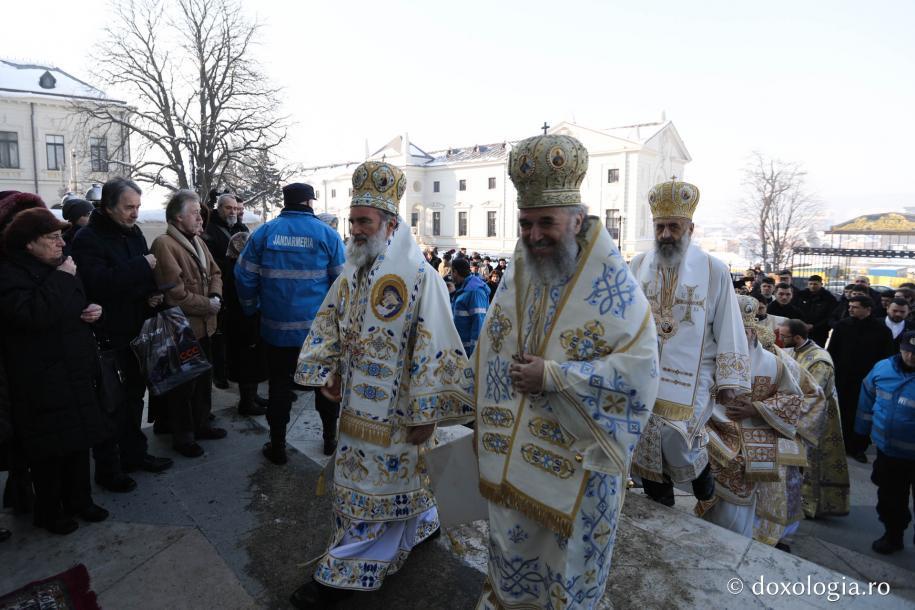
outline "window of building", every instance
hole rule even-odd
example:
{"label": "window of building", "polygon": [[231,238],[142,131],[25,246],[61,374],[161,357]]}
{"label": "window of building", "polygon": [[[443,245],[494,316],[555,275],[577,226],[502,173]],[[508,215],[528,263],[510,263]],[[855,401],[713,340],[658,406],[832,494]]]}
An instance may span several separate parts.
{"label": "window of building", "polygon": [[440,192],[440,182],[438,181],[434,181],[433,184],[433,192],[437,193]]}
{"label": "window of building", "polygon": [[332,189],[331,192],[331,198],[336,198],[336,189]]}
{"label": "window of building", "polygon": [[441,229],[441,212],[435,211],[433,213],[433,223],[432,232],[433,236],[439,236]]}
{"label": "window of building", "polygon": [[415,228],[418,227],[419,219],[419,213],[417,212],[412,212],[411,215],[411,227]]}
{"label": "window of building", "polygon": [[64,142],[64,137],[61,135],[46,135],[47,167],[48,170],[59,170],[63,169],[65,165]]}
{"label": "window of building", "polygon": [[608,169],[608,183],[615,183],[619,182],[619,169],[615,168],[611,169]]}
{"label": "window of building", "polygon": [[467,211],[462,211],[458,213],[458,236],[467,236]]}
{"label": "window of building", "polygon": [[608,209],[606,212],[605,221],[605,225],[609,234],[614,241],[618,241],[620,237],[621,227],[621,218],[618,209]]}
{"label": "window of building", "polygon": [[462,179],[460,180],[459,181],[459,191],[466,191],[466,179]]}
{"label": "window of building", "polygon": [[91,172],[108,172],[108,162],[107,139],[103,137],[89,137],[90,160]]}
{"label": "window of building", "polygon": [[0,131],[0,168],[19,168],[18,141],[18,134],[15,132]]}
{"label": "window of building", "polygon": [[487,211],[487,237],[496,237],[496,211]]}
{"label": "window of building", "polygon": [[492,190],[496,188],[496,178],[494,177],[489,177],[488,180],[488,189]]}

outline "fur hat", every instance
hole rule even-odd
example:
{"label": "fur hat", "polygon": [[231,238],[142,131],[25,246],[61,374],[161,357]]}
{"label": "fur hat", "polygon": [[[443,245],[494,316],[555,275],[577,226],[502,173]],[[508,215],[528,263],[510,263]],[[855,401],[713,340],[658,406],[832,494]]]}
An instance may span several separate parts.
{"label": "fur hat", "polygon": [[43,201],[39,196],[32,193],[22,192],[14,192],[0,200],[0,231],[9,224],[13,217],[21,211],[33,208],[47,208]]}
{"label": "fur hat", "polygon": [[2,240],[4,247],[7,253],[23,250],[27,244],[43,235],[60,230],[65,230],[71,227],[70,223],[61,221],[49,210],[45,208],[36,208],[22,211],[17,214],[3,231]]}

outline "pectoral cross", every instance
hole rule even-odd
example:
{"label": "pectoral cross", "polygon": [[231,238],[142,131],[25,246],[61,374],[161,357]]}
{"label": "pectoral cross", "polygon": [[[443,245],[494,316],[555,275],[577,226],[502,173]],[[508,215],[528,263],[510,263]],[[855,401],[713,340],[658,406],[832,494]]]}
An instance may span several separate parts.
{"label": "pectoral cross", "polygon": [[548,125],[546,121],[544,121],[544,123],[542,127],[544,135],[546,135],[548,130],[550,126]]}
{"label": "pectoral cross", "polygon": [[685,324],[693,324],[692,318],[691,316],[693,307],[704,308],[705,302],[704,298],[697,301],[693,300],[695,292],[698,286],[692,286],[684,285],[686,292],[686,298],[675,297],[674,305],[686,305],[686,311],[680,321]]}

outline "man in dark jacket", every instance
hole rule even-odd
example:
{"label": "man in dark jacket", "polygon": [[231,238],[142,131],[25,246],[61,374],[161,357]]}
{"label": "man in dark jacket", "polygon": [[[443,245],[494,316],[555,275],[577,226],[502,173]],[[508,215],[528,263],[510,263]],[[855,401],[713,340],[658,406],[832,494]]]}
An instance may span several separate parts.
{"label": "man in dark jacket", "polygon": [[908,302],[902,298],[891,300],[886,308],[886,315],[882,320],[891,333],[898,352],[903,336],[910,331],[915,330],[915,322],[908,319],[910,312],[910,308]]}
{"label": "man in dark jacket", "polygon": [[802,319],[802,312],[792,303],[793,299],[793,289],[789,283],[780,283],[775,286],[774,300],[767,305],[767,313],[771,315],[783,317],[787,319]]}
{"label": "man in dark jacket", "polygon": [[117,429],[116,442],[94,449],[97,483],[111,490],[128,491],[137,485],[121,471],[128,472],[139,469],[151,472],[160,472],[172,466],[172,459],[150,456],[147,451],[147,440],[141,429],[146,381],[129,346],[130,341],[137,337],[145,320],[162,301],[161,290],[156,286],[152,272],[157,260],[149,252],[145,237],[136,225],[142,192],[134,182],[121,178],[114,178],[103,185],[101,205],[91,214],[88,224],[76,235],[71,249],[90,299],[102,306],[104,313],[100,335],[103,349],[116,349],[121,371],[124,377],[126,401],[114,415]]}
{"label": "man in dark jacket", "polygon": [[876,363],[894,354],[896,350],[891,333],[882,321],[871,316],[873,304],[870,298],[865,296],[856,296],[849,299],[849,317],[839,322],[833,332],[828,348],[834,364],[836,373],[836,388],[838,394],[846,453],[862,463],[868,462],[864,452],[866,448],[856,441],[853,432],[861,383]]}
{"label": "man in dark jacket", "polygon": [[[243,207],[231,193],[223,193],[216,198],[216,210],[211,214],[202,237],[224,277],[234,272],[234,262],[226,259],[226,253],[231,236],[239,232],[248,232],[249,230],[241,221],[243,213]],[[218,317],[216,333],[212,337],[213,370],[212,373],[214,386],[221,389],[229,388],[226,373],[226,333],[224,317],[221,313]]]}
{"label": "man in dark jacket", "polygon": [[830,317],[837,303],[835,297],[823,287],[823,278],[818,275],[813,275],[808,278],[808,288],[799,292],[796,304],[803,314],[801,318],[811,326],[810,338],[822,347],[825,347],[830,328],[829,323]]}

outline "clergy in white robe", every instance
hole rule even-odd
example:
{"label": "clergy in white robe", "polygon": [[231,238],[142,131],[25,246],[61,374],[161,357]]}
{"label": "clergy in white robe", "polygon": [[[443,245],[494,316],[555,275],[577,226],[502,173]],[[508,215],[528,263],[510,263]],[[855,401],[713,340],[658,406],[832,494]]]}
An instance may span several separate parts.
{"label": "clergy in white robe", "polygon": [[596,606],[604,592],[633,449],[646,422],[657,391],[657,346],[648,304],[600,219],[586,216],[578,189],[587,168],[587,152],[577,140],[568,136],[544,135],[522,141],[512,151],[508,170],[518,192],[521,238],[485,321],[474,358],[478,381],[476,391],[476,446],[480,468],[480,491],[489,502],[490,553],[486,583],[477,607],[481,609],[522,608],[590,609]]}
{"label": "clergy in white robe", "polygon": [[635,256],[630,266],[651,304],[659,346],[660,370],[659,390],[648,426],[642,435],[633,462],[632,472],[642,478],[646,494],[654,500],[669,506],[674,504],[673,484],[692,482],[693,494],[700,500],[710,500],[714,490],[714,480],[709,471],[705,425],[711,415],[715,391],[725,403],[750,390],[747,344],[728,266],[689,243],[694,226],[691,219],[699,200],[699,189],[685,182],[672,181],[655,185],[648,194],[656,234],[654,250]]}
{"label": "clergy in white robe", "polygon": [[318,561],[313,580],[296,591],[291,600],[296,607],[325,608],[345,595],[342,591],[379,589],[385,577],[397,571],[414,547],[439,529],[435,498],[430,490],[425,458],[435,426],[472,422],[473,374],[453,322],[447,290],[441,277],[428,265],[408,228],[395,214],[406,181],[401,171],[390,164],[366,161],[353,174],[353,198],[350,213],[351,235],[344,272],[337,278],[322,305],[301,350],[295,380],[302,385],[321,387],[324,393],[341,402],[340,438],[334,459],[332,538],[328,549]]}
{"label": "clergy in white robe", "polygon": [[780,468],[786,456],[799,454],[795,439],[797,419],[803,404],[802,390],[781,358],[764,349],[756,334],[767,330],[756,325],[756,301],[754,297],[742,295],[737,297],[745,328],[745,334],[750,354],[751,394],[739,396],[735,403],[726,406],[716,402],[707,425],[711,469],[716,479],[715,498],[697,503],[696,513],[707,520],[747,537],[753,537],[758,486],[760,482],[776,482],[781,480]]}

